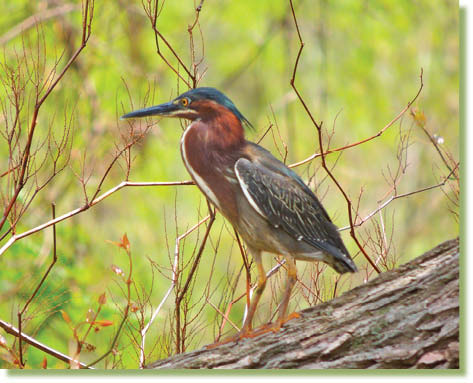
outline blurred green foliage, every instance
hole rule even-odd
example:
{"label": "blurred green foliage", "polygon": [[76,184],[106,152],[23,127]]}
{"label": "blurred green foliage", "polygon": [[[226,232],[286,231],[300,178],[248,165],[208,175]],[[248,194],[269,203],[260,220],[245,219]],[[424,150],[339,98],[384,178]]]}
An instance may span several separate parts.
{"label": "blurred green foliage", "polygon": [[[329,131],[334,130],[329,147],[335,148],[373,136],[394,118],[418,92],[421,67],[425,86],[414,106],[425,114],[427,130],[444,140],[440,147],[458,160],[459,114],[458,90],[459,74],[458,3],[454,1],[362,0],[328,1],[295,0],[295,8],[304,44],[296,79],[297,86],[316,119]],[[126,232],[131,244],[133,263],[134,299],[144,291],[151,292],[150,303],[155,309],[169,287],[175,239],[208,213],[204,197],[194,186],[124,188],[89,210],[57,225],[57,264],[28,311],[25,331],[49,346],[70,354],[73,335],[58,310],[66,311],[74,324],[85,320],[89,308],[96,310],[98,297],[105,291],[109,299],[98,319],[112,320],[115,325],[92,333],[86,340],[98,348],[92,352],[83,352],[81,360],[92,361],[108,349],[126,303],[124,281],[111,270],[113,264],[128,272],[127,255],[106,240],[117,241]],[[86,48],[40,110],[35,146],[50,128],[59,135],[70,119],[74,131],[70,165],[39,193],[15,229],[18,234],[51,219],[50,204],[54,202],[59,216],[83,205],[85,198],[75,173],[80,174],[83,164],[90,179],[86,187],[90,197],[115,154],[115,145],[128,124],[117,117],[133,109],[170,100],[186,88],[156,53],[155,37],[140,1],[96,2],[91,38]],[[203,5],[198,24],[193,33],[196,59],[204,58],[197,71],[204,76],[198,85],[215,87],[227,94],[257,129],[247,135],[256,142],[271,124],[274,126],[260,143],[282,159],[287,144],[287,163],[299,161],[318,151],[317,133],[289,85],[299,44],[288,1],[206,0]],[[405,171],[396,190],[401,194],[439,183],[448,172],[430,141],[408,112],[379,138],[326,158],[335,175],[355,204],[362,188],[359,215],[366,216],[389,196],[389,171],[395,172],[400,135],[410,132]],[[381,212],[388,242],[393,241],[387,257],[396,266],[442,242],[458,235],[457,208],[448,186],[394,201]],[[231,229],[218,216],[188,300],[204,306],[186,349],[194,349],[212,341],[222,317],[201,298],[209,288],[212,303],[224,310],[231,280],[242,268],[242,260]],[[52,259],[52,229],[48,229],[15,243],[0,259],[0,318],[16,325],[16,314],[33,290]],[[61,54],[60,71],[80,42],[81,11],[79,7],[24,31],[3,44],[1,62],[12,65],[25,48],[32,59],[38,43],[44,50],[45,68],[49,71]],[[134,149],[130,181],[169,181],[190,179],[180,159],[179,142],[184,122],[163,119]],[[195,0],[164,1],[156,26],[187,65],[192,63],[188,27],[195,20]],[[295,169],[316,190],[338,227],[348,225],[346,201],[316,160]],[[65,4],[61,1],[1,0],[0,38],[31,16]],[[146,351],[152,360],[174,353],[159,344],[172,334],[174,298],[170,296],[148,335]],[[137,368],[138,359],[136,326],[140,319],[133,315],[119,341],[116,355],[108,359],[106,367]],[[343,277],[338,293],[374,275],[360,254],[354,259],[363,271],[352,277]],[[190,262],[205,229],[203,225],[180,245],[184,262]],[[116,165],[106,179],[102,192],[116,185],[126,177],[123,167]],[[269,288],[257,313],[261,323],[267,321],[274,306]],[[40,368],[44,354],[29,346],[26,356],[29,368]],[[326,269],[321,289],[326,299],[333,293],[334,273]],[[21,117],[26,131],[32,111],[31,84],[26,85],[29,92]],[[376,227],[369,221],[357,231],[364,240],[375,237]],[[241,321],[244,303],[241,299],[229,314],[237,326]],[[0,145],[0,173],[8,168],[8,146]],[[299,309],[309,306],[300,291],[290,308]],[[298,267],[303,279],[317,266],[301,262]],[[356,246],[345,230],[343,237],[352,254],[357,254]],[[48,356],[49,368],[66,368],[64,364]],[[245,293],[244,277],[240,278],[234,297]],[[7,109],[0,118],[0,130],[11,110]],[[176,65],[168,49],[160,42],[164,54]],[[278,282],[273,282],[273,295],[278,296]],[[266,268],[276,264],[268,254]],[[8,104],[4,90],[0,91],[2,102]],[[371,220],[380,224],[380,213]],[[9,188],[2,182],[4,197]],[[368,249],[374,260],[379,255]],[[234,331],[227,323],[224,331]],[[11,366],[0,361],[0,367]]]}

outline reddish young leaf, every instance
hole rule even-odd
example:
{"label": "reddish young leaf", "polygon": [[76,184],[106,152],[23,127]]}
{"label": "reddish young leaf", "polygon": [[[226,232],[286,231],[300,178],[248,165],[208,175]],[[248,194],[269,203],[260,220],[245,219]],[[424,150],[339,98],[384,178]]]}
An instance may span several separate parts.
{"label": "reddish young leaf", "polygon": [[121,243],[123,248],[127,251],[131,250],[130,249],[130,243],[127,237],[126,233],[125,233],[122,238]]}
{"label": "reddish young leaf", "polygon": [[117,242],[109,240],[106,240],[106,242],[107,242],[118,247],[123,247],[121,242]]}
{"label": "reddish young leaf", "polygon": [[106,242],[110,243],[116,246],[124,249],[127,251],[131,250],[130,249],[130,243],[127,237],[126,232],[122,237],[120,241],[121,242],[110,241],[112,240],[107,240]]}
{"label": "reddish young leaf", "polygon": [[44,356],[41,366],[42,369],[47,369],[47,360],[46,356]]}
{"label": "reddish young leaf", "polygon": [[113,325],[113,322],[108,320],[97,320],[92,323],[95,325],[97,325],[103,327],[107,327]]}

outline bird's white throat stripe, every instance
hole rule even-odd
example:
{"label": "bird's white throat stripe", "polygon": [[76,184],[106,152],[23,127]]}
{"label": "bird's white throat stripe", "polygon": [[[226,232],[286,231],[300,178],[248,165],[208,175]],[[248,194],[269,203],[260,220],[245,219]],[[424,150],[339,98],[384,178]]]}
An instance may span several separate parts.
{"label": "bird's white throat stripe", "polygon": [[189,162],[186,152],[185,138],[188,133],[192,128],[192,124],[187,127],[182,136],[180,144],[181,148],[182,157],[185,165],[188,171],[199,187],[210,201],[220,209],[220,205],[217,198],[208,185],[204,180],[193,168]]}
{"label": "bird's white throat stripe", "polygon": [[[167,116],[171,116],[178,115],[178,116],[183,114],[183,111],[179,109],[175,110],[174,110],[167,113]],[[197,111],[196,111],[192,109],[188,109],[184,111],[189,114],[197,114]]]}

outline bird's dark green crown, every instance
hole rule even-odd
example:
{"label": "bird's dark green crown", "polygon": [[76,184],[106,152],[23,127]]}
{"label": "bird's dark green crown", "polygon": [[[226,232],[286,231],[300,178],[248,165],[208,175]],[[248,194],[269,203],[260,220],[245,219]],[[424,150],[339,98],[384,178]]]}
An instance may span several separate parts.
{"label": "bird's dark green crown", "polygon": [[252,124],[248,121],[229,98],[225,94],[218,90],[212,87],[201,87],[192,89],[182,94],[175,99],[179,100],[183,98],[187,98],[191,101],[206,100],[210,100],[215,102],[227,108],[238,117],[242,124],[247,126],[253,128]]}

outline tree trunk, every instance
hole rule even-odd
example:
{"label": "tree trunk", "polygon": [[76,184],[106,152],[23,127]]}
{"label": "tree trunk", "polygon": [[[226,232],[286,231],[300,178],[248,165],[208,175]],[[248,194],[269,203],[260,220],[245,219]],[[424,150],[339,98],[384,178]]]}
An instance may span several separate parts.
{"label": "tree trunk", "polygon": [[459,238],[442,243],[432,250],[395,270],[383,273],[367,283],[357,287],[330,301],[302,311],[300,318],[288,321],[278,333],[269,332],[258,337],[221,345],[213,349],[203,349],[179,355],[152,363],[147,368],[299,368],[306,369],[351,368],[373,369],[388,368],[394,369],[415,368],[459,368]]}

